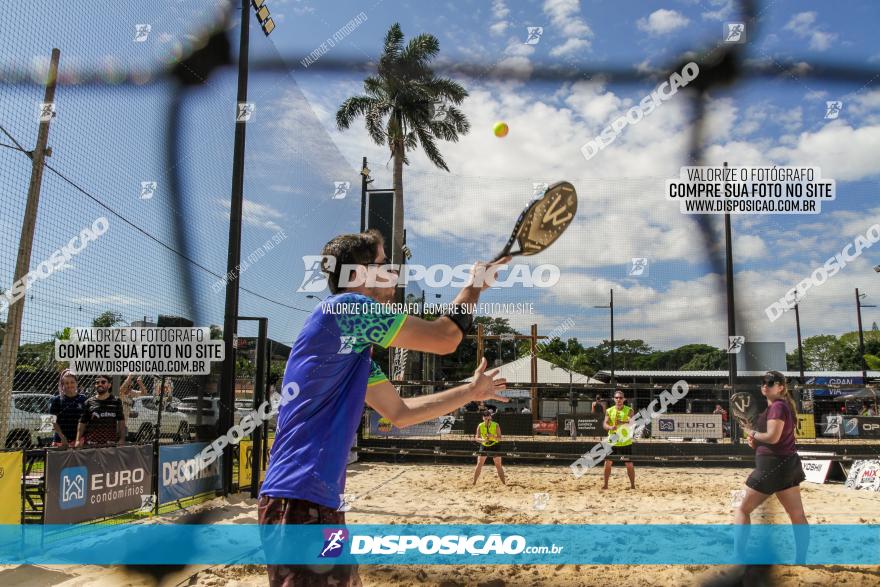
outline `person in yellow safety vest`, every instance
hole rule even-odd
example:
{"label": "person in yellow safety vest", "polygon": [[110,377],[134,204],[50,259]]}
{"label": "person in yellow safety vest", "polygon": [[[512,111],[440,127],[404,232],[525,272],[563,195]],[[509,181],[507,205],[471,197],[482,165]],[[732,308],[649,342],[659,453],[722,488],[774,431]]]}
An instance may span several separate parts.
{"label": "person in yellow safety vest", "polygon": [[[627,426],[633,415],[633,408],[624,404],[625,397],[622,391],[616,390],[614,394],[614,405],[606,410],[603,426],[605,430],[609,431],[609,438],[613,447],[613,453],[626,457],[631,456],[633,439],[631,429]],[[635,489],[635,478],[634,463],[624,458],[628,476],[630,481],[630,489]],[[603,489],[607,489],[612,466],[612,461],[606,457],[604,468],[604,480]]]}
{"label": "person in yellow safety vest", "polygon": [[[473,484],[475,485],[480,475],[483,466],[488,456],[487,452],[500,450],[501,430],[499,424],[492,420],[492,413],[488,410],[482,411],[483,422],[478,425],[474,438],[480,445],[476,468],[473,480]],[[502,464],[502,460],[500,456],[492,456],[497,473],[502,483],[506,485],[506,480]]]}

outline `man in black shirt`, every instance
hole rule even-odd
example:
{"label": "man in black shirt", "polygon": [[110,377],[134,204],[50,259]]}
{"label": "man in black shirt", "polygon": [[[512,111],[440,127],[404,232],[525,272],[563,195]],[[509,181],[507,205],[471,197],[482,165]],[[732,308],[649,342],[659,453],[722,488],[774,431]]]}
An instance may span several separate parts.
{"label": "man in black shirt", "polygon": [[77,440],[77,427],[83,411],[86,397],[78,392],[76,376],[66,370],[60,379],[59,388],[60,393],[52,398],[49,405],[49,414],[55,416],[53,427],[55,432],[53,440],[53,447],[67,448]]}
{"label": "man in black shirt", "polygon": [[90,445],[98,445],[116,443],[120,445],[124,443],[126,428],[122,402],[110,394],[112,384],[109,376],[98,376],[95,381],[96,394],[86,400],[77,432],[77,446]]}

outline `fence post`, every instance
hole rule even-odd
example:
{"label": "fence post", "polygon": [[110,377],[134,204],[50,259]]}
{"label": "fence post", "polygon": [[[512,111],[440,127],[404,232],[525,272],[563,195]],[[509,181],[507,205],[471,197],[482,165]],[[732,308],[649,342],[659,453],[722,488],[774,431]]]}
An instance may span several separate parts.
{"label": "fence post", "polygon": [[[267,360],[267,318],[258,318],[257,360],[253,403],[255,411],[265,400],[267,395],[265,387],[267,381],[265,376]],[[258,497],[260,478],[262,467],[262,448],[261,429],[256,429],[252,435],[251,458],[252,467],[250,492],[253,499]]]}
{"label": "fence post", "polygon": [[154,430],[153,449],[153,462],[154,466],[153,487],[153,491],[155,496],[154,511],[155,516],[159,514],[159,496],[160,474],[161,476],[159,455],[160,449],[161,421],[165,384],[165,376],[162,376],[160,383],[159,395],[158,399],[156,425]]}

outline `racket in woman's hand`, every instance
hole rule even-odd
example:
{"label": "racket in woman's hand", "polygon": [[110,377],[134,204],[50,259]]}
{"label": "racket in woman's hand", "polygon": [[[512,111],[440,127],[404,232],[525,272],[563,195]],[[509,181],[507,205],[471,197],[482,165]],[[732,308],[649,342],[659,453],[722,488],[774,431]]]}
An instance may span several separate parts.
{"label": "racket in woman's hand", "polygon": [[[511,235],[503,250],[495,257],[494,262],[508,255],[533,255],[544,250],[559,238],[572,222],[577,210],[577,195],[574,187],[570,182],[563,181],[552,184],[542,196],[533,199],[522,212],[517,220]],[[517,242],[520,250],[513,251],[512,247]]]}
{"label": "racket in woman's hand", "polygon": [[730,399],[731,411],[732,415],[737,421],[742,428],[750,430],[754,429],[759,413],[759,409],[757,403],[752,394],[745,392],[740,392],[732,395]]}

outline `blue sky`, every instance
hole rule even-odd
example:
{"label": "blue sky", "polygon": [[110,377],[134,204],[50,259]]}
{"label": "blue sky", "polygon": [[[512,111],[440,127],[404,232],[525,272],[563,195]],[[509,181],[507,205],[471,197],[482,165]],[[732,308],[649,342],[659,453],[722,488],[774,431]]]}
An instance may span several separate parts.
{"label": "blue sky", "polygon": [[[661,349],[696,341],[721,346],[726,342],[725,307],[694,222],[663,198],[662,186],[685,162],[689,116],[684,91],[620,135],[615,143],[587,162],[579,148],[659,83],[662,71],[689,51],[702,55],[720,44],[724,23],[738,18],[728,1],[623,2],[554,0],[530,2],[320,2],[268,0],[278,27],[268,40],[252,22],[251,58],[281,55],[291,66],[290,74],[252,72],[249,95],[257,109],[248,129],[243,257],[283,229],[288,237],[242,275],[243,286],[284,305],[241,293],[241,314],[268,315],[272,339],[292,341],[313,301],[295,291],[303,277],[302,255],[316,254],[333,235],[358,229],[358,189],[339,201],[332,199],[334,180],[359,184],[360,157],[368,156],[376,187],[391,186],[387,150],[370,142],[361,122],[343,133],[335,129],[333,114],[346,97],[361,92],[362,72],[327,74],[298,62],[362,11],[368,18],[329,51],[334,58],[375,60],[389,24],[399,21],[407,37],[429,31],[440,40],[439,66],[481,63],[488,73],[476,79],[457,77],[471,94],[462,107],[473,128],[459,143],[440,146],[453,173],[447,175],[416,153],[404,177],[408,239],[416,262],[458,264],[489,256],[501,245],[518,210],[531,196],[533,182],[573,181],[581,195],[578,221],[550,251],[526,262],[559,264],[563,278],[548,290],[513,288],[486,293],[485,302],[532,302],[535,314],[507,316],[522,331],[535,321],[545,333],[572,317],[570,334],[591,345],[607,336],[607,312],[591,307],[606,302],[609,288],[615,288],[617,338],[640,338]],[[46,174],[32,265],[37,263],[100,215],[107,215],[112,229],[71,262],[72,267],[34,285],[25,318],[26,340],[43,340],[60,327],[83,325],[104,308],[122,312],[126,319],[183,312],[177,261],[156,241],[170,243],[164,150],[169,84],[145,79],[143,86],[61,86],[51,136],[52,164],[132,224],[114,216],[50,174]],[[769,323],[763,309],[880,219],[876,154],[880,141],[880,77],[863,86],[797,77],[786,81],[756,80],[709,95],[706,162],[736,165],[810,165],[837,181],[838,197],[815,216],[738,216],[734,220],[737,297],[745,322],[739,327],[751,340],[794,340],[793,316]],[[39,72],[52,45],[62,49],[62,73],[100,68],[148,71],[187,50],[216,13],[216,2],[166,1],[123,5],[110,12],[56,3],[36,4],[37,17],[24,20],[8,7],[0,8],[0,62],[3,72]],[[180,209],[198,261],[220,275],[225,272],[233,136],[234,72],[225,70],[183,101],[185,208]],[[747,59],[755,63],[820,62],[880,67],[880,43],[873,28],[880,10],[874,2],[823,3],[780,1],[759,5],[759,28],[746,44]],[[880,301],[880,277],[870,269],[880,261],[877,245],[822,286],[811,290],[800,308],[804,336],[855,329],[854,286]],[[10,149],[0,149],[0,286],[9,287],[29,170],[26,158]],[[38,84],[0,85],[3,126],[30,148],[36,133],[34,109],[43,94]],[[613,84],[599,76],[574,83],[533,81],[535,68],[635,68],[653,77],[641,84]],[[200,323],[221,323],[224,296],[211,288],[217,279],[199,269],[196,281]],[[649,258],[647,276],[628,276],[632,256]],[[138,198],[140,181],[157,180],[158,194],[148,201]],[[845,104],[838,120],[825,119],[825,101],[840,100]],[[490,132],[496,120],[509,122],[511,134],[500,140]],[[147,41],[133,42],[135,23],[153,26]],[[544,27],[538,44],[524,45],[529,27]],[[865,309],[865,322],[880,321],[877,310]],[[451,299],[453,290],[428,289]],[[516,75],[499,79],[500,69]]]}

